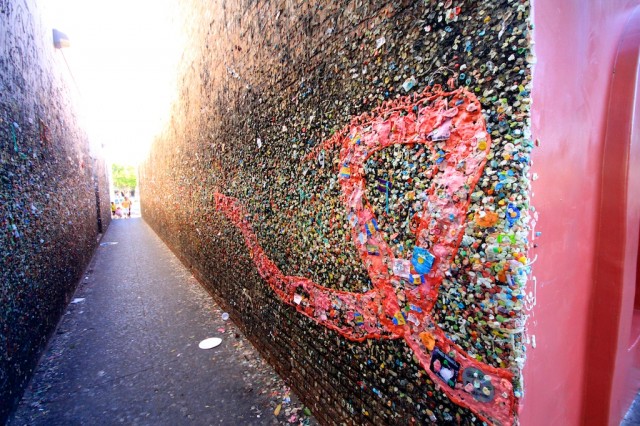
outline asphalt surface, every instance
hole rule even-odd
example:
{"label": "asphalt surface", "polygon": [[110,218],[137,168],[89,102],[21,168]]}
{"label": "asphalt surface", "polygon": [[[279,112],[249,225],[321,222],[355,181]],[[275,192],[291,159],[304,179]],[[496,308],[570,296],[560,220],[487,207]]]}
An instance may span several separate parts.
{"label": "asphalt surface", "polygon": [[[233,425],[316,424],[302,405],[231,321],[223,319],[223,312],[143,220],[133,218],[113,220],[52,339],[18,408],[9,421],[8,425],[105,425],[116,424],[139,425]],[[210,337],[221,337],[223,342],[219,346],[205,350],[199,348],[199,342]]]}
{"label": "asphalt surface", "polygon": [[635,426],[640,425],[640,393],[635,398],[633,402],[628,411],[623,419],[620,424],[622,426]]}

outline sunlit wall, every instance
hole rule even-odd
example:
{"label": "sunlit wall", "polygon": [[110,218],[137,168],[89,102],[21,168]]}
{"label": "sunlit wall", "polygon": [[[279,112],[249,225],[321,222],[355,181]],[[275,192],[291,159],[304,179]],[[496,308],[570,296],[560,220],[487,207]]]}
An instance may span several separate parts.
{"label": "sunlit wall", "polygon": [[178,95],[169,123],[140,171],[144,217],[241,325],[259,349],[324,423],[390,424],[514,423],[523,389],[520,373],[525,361],[528,338],[523,325],[529,305],[524,289],[529,269],[527,255],[530,214],[528,168],[532,144],[527,131],[531,69],[529,3],[503,0],[450,2],[314,2],[294,1],[182,2],[181,16],[188,40],[179,69]]}

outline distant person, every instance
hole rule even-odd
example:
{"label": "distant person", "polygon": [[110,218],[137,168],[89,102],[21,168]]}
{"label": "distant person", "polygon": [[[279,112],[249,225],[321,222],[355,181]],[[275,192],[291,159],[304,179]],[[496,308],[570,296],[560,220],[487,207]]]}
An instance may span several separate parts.
{"label": "distant person", "polygon": [[117,206],[116,211],[115,209],[115,214],[117,218],[122,218],[123,214],[123,210],[121,206]]}
{"label": "distant person", "polygon": [[112,218],[114,218],[116,214],[116,209],[117,209],[116,205],[114,201],[111,201],[111,210]]}
{"label": "distant person", "polygon": [[125,198],[123,202],[122,201],[122,206],[128,218],[129,217],[131,216],[131,207],[132,203],[129,198],[130,197],[125,196]]}

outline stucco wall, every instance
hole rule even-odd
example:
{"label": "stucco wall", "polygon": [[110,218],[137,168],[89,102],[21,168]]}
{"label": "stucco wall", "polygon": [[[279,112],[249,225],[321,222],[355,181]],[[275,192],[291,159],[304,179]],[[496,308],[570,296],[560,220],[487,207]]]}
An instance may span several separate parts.
{"label": "stucco wall", "polygon": [[529,195],[529,153],[533,145],[527,133],[530,88],[529,3],[501,0],[474,2],[355,1],[335,2],[183,2],[182,24],[188,39],[179,72],[179,96],[170,121],[140,172],[142,208],[147,221],[221,303],[323,423],[387,424],[513,422],[522,392],[520,377],[528,341],[522,330],[528,301],[524,291],[528,270]]}
{"label": "stucco wall", "polygon": [[96,154],[91,158],[86,134],[80,124],[75,103],[77,93],[59,52],[54,51],[51,30],[32,0],[0,1],[0,176],[2,187],[0,194],[0,424],[20,395],[50,334],[53,330],[97,244],[98,227],[95,182],[101,197],[102,225],[105,230],[110,219],[104,161]]}
{"label": "stucco wall", "polygon": [[[540,233],[530,257],[535,258],[535,283],[531,283],[531,291],[536,293],[537,304],[529,320],[529,333],[537,337],[537,347],[530,351],[525,372],[526,393],[522,414],[522,424],[618,424],[638,388],[638,366],[633,369],[615,360],[616,356],[637,357],[637,347],[633,352],[628,345],[634,289],[623,297],[621,282],[612,274],[599,279],[605,283],[597,283],[596,272],[603,269],[603,254],[613,255],[612,263],[623,265],[625,259],[618,257],[606,235],[597,235],[600,217],[613,211],[624,213],[625,207],[615,195],[617,190],[631,182],[616,182],[615,188],[602,186],[604,144],[610,103],[624,103],[626,98],[610,97],[617,51],[632,10],[640,3],[636,0],[579,0],[563,1],[545,0],[535,2],[535,33],[537,62],[534,74],[532,116],[532,135],[539,143],[532,156],[535,172],[540,178],[533,183],[533,202],[541,217],[535,231]],[[632,389],[623,389],[616,381],[621,376],[633,383]],[[621,219],[614,227],[624,233],[625,225]],[[628,96],[633,96],[634,81],[629,81]],[[628,146],[629,141],[621,138],[617,143]],[[614,167],[621,169],[627,166],[621,162]]]}

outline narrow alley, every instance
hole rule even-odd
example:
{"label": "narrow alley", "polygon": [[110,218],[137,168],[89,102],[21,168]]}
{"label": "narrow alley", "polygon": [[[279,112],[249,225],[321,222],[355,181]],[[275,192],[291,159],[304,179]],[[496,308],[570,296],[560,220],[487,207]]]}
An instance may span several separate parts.
{"label": "narrow alley", "polygon": [[640,0],[109,0],[0,0],[0,426],[96,425],[479,426],[640,426]]}
{"label": "narrow alley", "polygon": [[[234,325],[200,285],[141,218],[112,221],[45,353],[30,386],[9,425],[149,424],[244,425],[287,424],[316,424],[305,413],[305,408]],[[223,343],[211,349],[199,349],[199,343],[209,337],[220,337]]]}

